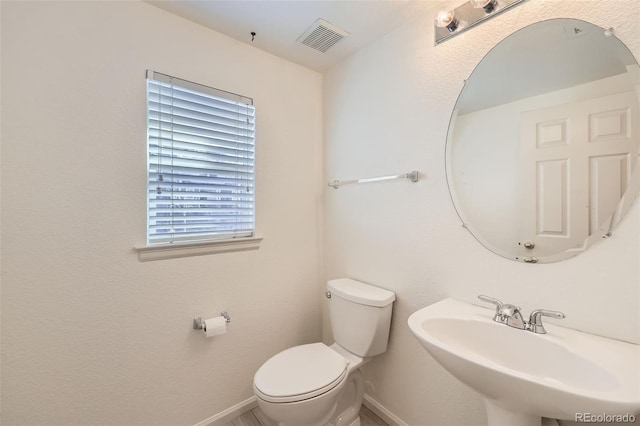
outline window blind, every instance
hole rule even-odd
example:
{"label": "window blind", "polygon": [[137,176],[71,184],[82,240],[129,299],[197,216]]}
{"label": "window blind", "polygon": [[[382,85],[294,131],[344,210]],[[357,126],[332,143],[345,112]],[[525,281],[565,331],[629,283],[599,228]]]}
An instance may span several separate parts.
{"label": "window blind", "polygon": [[253,236],[254,231],[255,205],[254,181],[255,169],[255,110],[252,99],[148,70],[147,75],[148,168],[148,244],[162,244]]}

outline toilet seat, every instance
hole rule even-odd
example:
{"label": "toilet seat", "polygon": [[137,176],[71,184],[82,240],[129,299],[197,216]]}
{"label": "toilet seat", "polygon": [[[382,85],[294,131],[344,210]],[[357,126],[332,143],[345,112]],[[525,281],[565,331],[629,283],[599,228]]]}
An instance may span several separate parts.
{"label": "toilet seat", "polygon": [[254,389],[258,397],[263,400],[276,403],[296,402],[315,397],[329,391],[337,386],[346,379],[348,371],[348,361],[342,356],[322,343],[314,343],[290,348],[275,355],[263,364],[254,376]]}

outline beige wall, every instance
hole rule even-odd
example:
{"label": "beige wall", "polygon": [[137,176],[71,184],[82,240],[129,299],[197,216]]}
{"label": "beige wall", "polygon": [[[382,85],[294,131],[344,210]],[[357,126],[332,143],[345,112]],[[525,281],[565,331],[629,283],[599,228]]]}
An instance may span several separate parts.
{"label": "beige wall", "polygon": [[461,225],[448,193],[445,169],[445,142],[450,115],[463,83],[486,52],[511,32],[542,19],[569,17],[587,20],[604,28],[615,27],[617,36],[640,58],[640,4],[635,0],[529,0],[516,8],[438,46],[433,45],[432,11],[372,44],[325,73],[324,88],[325,158],[324,181],[400,173],[416,169],[423,174],[420,182],[397,181],[325,190],[324,265],[325,279],[348,276],[391,289],[397,293],[389,351],[365,367],[369,395],[410,425],[456,426],[486,424],[482,399],[446,373],[412,336],[406,324],[408,316],[417,309],[447,297],[475,303],[477,295],[483,293],[520,306],[527,312],[535,308],[558,309],[568,314],[562,325],[629,341],[640,342],[639,206],[638,202],[611,237],[573,259],[553,264],[529,265],[506,260],[483,248]]}
{"label": "beige wall", "polygon": [[[141,2],[2,2],[2,416],[5,424],[114,425],[194,425],[252,396],[253,372],[271,355],[290,346],[320,339],[320,279],[319,202],[321,195],[322,75],[225,37]],[[257,109],[257,227],[264,240],[258,251],[223,254],[141,263],[132,248],[145,242],[146,140],[145,75],[147,68],[252,97]],[[226,308],[233,317],[227,335],[210,340],[191,329],[193,316],[213,317]]]}

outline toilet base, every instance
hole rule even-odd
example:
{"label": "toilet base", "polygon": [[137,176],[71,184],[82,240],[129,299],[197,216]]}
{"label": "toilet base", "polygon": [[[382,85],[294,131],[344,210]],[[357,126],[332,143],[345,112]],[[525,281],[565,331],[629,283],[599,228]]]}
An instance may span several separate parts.
{"label": "toilet base", "polygon": [[[359,412],[361,408],[364,394],[364,379],[360,370],[356,369],[349,373],[346,384],[338,397],[337,403],[324,419],[316,424],[309,424],[305,426],[361,426],[361,421],[359,416]],[[279,426],[294,426],[286,423],[279,423]]]}
{"label": "toilet base", "polygon": [[[358,417],[352,421],[349,425],[344,425],[347,426],[361,426],[361,422],[360,417]],[[337,426],[332,423],[325,423],[321,425],[318,426]],[[278,426],[289,426],[282,423],[279,423]]]}
{"label": "toilet base", "polygon": [[[352,421],[349,425],[344,425],[347,426],[361,426],[361,422],[360,417],[357,417],[356,419]],[[320,425],[318,426],[337,426],[332,423],[324,423]],[[279,423],[278,426],[289,426],[282,423]]]}
{"label": "toilet base", "polygon": [[331,426],[360,426],[359,412],[361,408],[364,395],[364,381],[362,373],[358,368],[349,373],[348,380],[339,398],[337,408],[333,417],[327,424]]}
{"label": "toilet base", "polygon": [[[350,423],[350,424],[344,426],[360,426],[360,416],[357,416],[355,420]],[[332,424],[330,423],[326,426],[336,426]]]}

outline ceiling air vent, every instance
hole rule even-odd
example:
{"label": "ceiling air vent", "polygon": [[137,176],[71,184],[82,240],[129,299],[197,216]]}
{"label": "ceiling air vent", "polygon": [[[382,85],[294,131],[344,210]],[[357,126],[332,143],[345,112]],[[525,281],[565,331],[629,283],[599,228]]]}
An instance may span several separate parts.
{"label": "ceiling air vent", "polygon": [[297,40],[301,43],[324,53],[330,48],[347,36],[349,36],[350,33],[322,19],[317,19]]}

